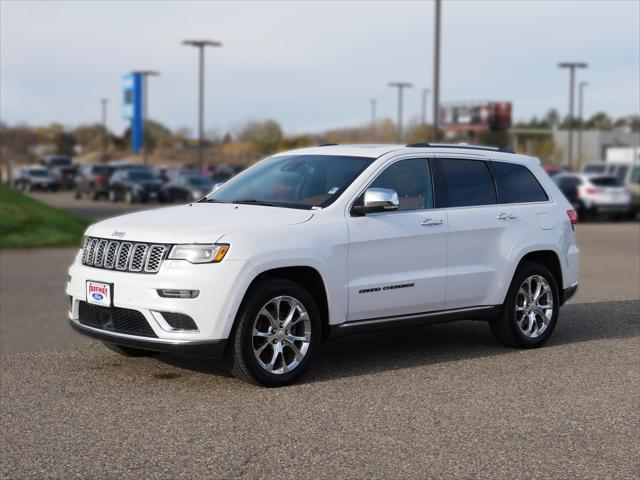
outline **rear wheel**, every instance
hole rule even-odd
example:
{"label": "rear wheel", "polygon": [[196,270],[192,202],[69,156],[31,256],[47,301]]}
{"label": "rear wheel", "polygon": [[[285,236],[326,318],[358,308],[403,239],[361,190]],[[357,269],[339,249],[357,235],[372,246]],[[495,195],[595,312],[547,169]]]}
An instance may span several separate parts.
{"label": "rear wheel", "polygon": [[156,352],[140,349],[118,345],[107,342],[103,342],[106,348],[114,352],[124,356],[132,357],[136,357],[153,356]]}
{"label": "rear wheel", "polygon": [[110,202],[114,203],[118,201],[117,195],[115,190],[109,190],[108,197]]}
{"label": "rear wheel", "polygon": [[231,335],[229,345],[225,355],[225,363],[230,372],[238,378],[253,384],[269,387],[277,387],[291,384],[300,378],[309,367],[320,342],[321,321],[319,311],[312,296],[301,286],[291,281],[283,279],[271,279],[259,284],[250,291],[237,316],[237,322]]}
{"label": "rear wheel", "polygon": [[544,265],[532,262],[523,264],[515,274],[508,292],[500,315],[490,322],[491,331],[496,339],[507,346],[519,348],[531,348],[543,345],[551,335],[556,325],[559,312],[559,291],[556,279]]}

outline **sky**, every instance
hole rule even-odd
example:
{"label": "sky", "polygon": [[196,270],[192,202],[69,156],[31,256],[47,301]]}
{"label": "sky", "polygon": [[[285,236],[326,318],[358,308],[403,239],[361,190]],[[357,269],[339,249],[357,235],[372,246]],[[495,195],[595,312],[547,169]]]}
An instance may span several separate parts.
{"label": "sky", "polygon": [[[0,2],[0,120],[12,124],[23,123],[38,125],[59,122],[71,127],[100,121],[100,98],[109,98],[108,127],[119,134],[126,126],[122,106],[122,76],[134,69],[152,69],[162,74],[149,80],[149,117],[174,129],[184,127],[197,130],[197,50],[181,45],[182,39],[199,38],[221,41],[224,46],[206,51],[205,128],[222,133],[236,130],[249,120],[276,119],[288,133],[318,132],[333,128],[364,125],[370,120],[370,99],[376,98],[378,117],[397,118],[397,92],[386,84],[400,80],[414,83],[404,96],[405,122],[418,118],[421,107],[421,90],[432,86],[434,5],[432,1],[394,2],[311,2],[85,1],[54,1],[37,2],[4,0]],[[604,110],[614,117],[640,113],[640,1],[445,0],[442,7],[441,101],[512,100],[515,120],[540,116],[553,107],[567,114],[569,74],[556,66],[559,61],[585,61],[590,68],[578,72],[577,81],[586,81],[584,114]]]}

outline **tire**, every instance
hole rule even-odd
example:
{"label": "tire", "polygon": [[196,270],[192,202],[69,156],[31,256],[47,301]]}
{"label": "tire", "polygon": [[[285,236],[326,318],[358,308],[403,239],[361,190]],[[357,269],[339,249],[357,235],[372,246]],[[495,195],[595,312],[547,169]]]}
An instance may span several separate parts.
{"label": "tire", "polygon": [[100,196],[98,192],[96,191],[92,191],[90,194],[91,200],[95,202],[96,201],[98,201]]}
{"label": "tire", "polygon": [[[504,345],[515,348],[533,348],[541,346],[546,342],[553,332],[558,321],[560,297],[558,285],[554,276],[544,265],[534,262],[526,262],[519,267],[514,276],[500,314],[490,322],[490,328],[495,338]],[[516,307],[533,311],[535,306],[527,301],[527,296],[521,292],[521,288],[526,291],[525,280],[533,278],[534,294],[538,284],[544,286],[545,281],[548,292],[541,293],[538,299],[538,308],[550,304],[551,308],[541,309],[533,314],[534,322],[529,321],[530,315],[528,310],[516,312]],[[521,328],[518,322],[519,318],[527,333]],[[544,318],[550,319],[545,323]]]}
{"label": "tire", "polygon": [[128,204],[133,204],[135,200],[132,192],[128,190],[125,193],[125,202]]}
{"label": "tire", "polygon": [[[249,383],[267,387],[281,387],[295,382],[307,371],[320,344],[321,322],[319,310],[311,294],[297,283],[284,279],[273,278],[259,283],[249,291],[237,315],[224,357],[226,368],[236,377]],[[274,322],[262,313],[265,309],[280,328],[286,321],[286,317],[293,307],[296,311],[293,317],[293,329],[289,331],[286,327],[273,330]],[[277,318],[276,305],[280,297],[280,314]],[[263,335],[254,337],[254,325]],[[289,341],[290,338],[307,339],[308,341],[299,340]],[[255,356],[258,349],[261,361]],[[306,310],[306,316],[301,314]]]}
{"label": "tire", "polygon": [[116,203],[118,199],[116,194],[115,190],[109,190],[108,194],[108,198],[111,203]]}
{"label": "tire", "polygon": [[123,346],[118,345],[107,342],[103,342],[104,346],[108,349],[114,352],[124,356],[131,357],[139,357],[152,356],[156,354],[156,352],[146,350]]}
{"label": "tire", "polygon": [[74,198],[77,200],[79,200],[83,197],[82,196],[81,192],[76,190],[74,194]]}

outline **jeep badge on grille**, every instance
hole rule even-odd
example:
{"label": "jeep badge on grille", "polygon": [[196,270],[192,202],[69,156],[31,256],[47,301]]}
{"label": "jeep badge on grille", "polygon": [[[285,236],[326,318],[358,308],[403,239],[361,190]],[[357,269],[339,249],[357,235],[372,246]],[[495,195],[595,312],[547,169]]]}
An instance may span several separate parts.
{"label": "jeep badge on grille", "polygon": [[112,237],[123,238],[125,236],[125,232],[121,232],[116,230],[111,234]]}

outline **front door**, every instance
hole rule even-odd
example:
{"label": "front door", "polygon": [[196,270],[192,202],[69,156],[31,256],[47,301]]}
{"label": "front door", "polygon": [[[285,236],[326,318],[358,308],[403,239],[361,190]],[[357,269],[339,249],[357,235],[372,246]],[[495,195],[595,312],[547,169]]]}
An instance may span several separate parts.
{"label": "front door", "polygon": [[397,210],[347,218],[349,233],[348,273],[349,277],[349,308],[348,321],[388,317],[426,312],[442,309],[445,295],[448,221],[445,210],[434,208],[432,181],[429,161],[423,157],[393,161],[368,187],[393,189],[397,192],[400,204]]}

